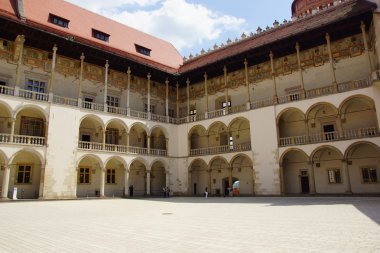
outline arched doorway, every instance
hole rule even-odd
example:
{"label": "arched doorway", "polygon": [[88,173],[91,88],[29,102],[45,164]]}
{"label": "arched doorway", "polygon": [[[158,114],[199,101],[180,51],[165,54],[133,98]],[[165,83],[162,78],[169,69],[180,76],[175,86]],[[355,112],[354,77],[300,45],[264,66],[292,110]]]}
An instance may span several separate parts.
{"label": "arched doorway", "polygon": [[233,158],[231,162],[232,175],[232,180],[233,196],[250,196],[254,195],[254,174],[252,160],[245,155],[238,155]]}
{"label": "arched doorway", "polygon": [[125,169],[124,161],[119,157],[114,157],[112,158],[106,162],[105,169],[105,196],[120,197],[124,195],[125,179],[126,167]]}
{"label": "arched doorway", "polygon": [[233,120],[230,124],[228,129],[229,131],[229,150],[232,151],[242,151],[251,150],[251,140],[250,129],[250,125],[248,120],[240,117]]}
{"label": "arched doorway", "polygon": [[151,195],[155,196],[159,196],[163,195],[163,188],[167,186],[166,177],[166,172],[164,163],[161,161],[155,161],[151,167],[151,183]]}
{"label": "arched doorway", "polygon": [[200,196],[204,194],[206,187],[209,192],[210,192],[211,187],[211,182],[210,173],[207,166],[206,162],[201,159],[195,159],[191,164],[189,168],[189,194],[195,196]]}
{"label": "arched doorway", "polygon": [[91,197],[101,197],[101,189],[103,182],[101,182],[101,176],[103,165],[100,159],[96,156],[89,155],[82,158],[79,163],[77,169],[77,189],[76,193],[78,198]]}
{"label": "arched doorway", "polygon": [[294,108],[289,108],[281,113],[278,119],[278,129],[280,141],[280,146],[286,146],[303,144],[307,142],[308,133],[307,129],[307,125],[305,122],[305,116],[303,112],[298,109]]}
{"label": "arched doorway", "polygon": [[147,130],[145,126],[139,123],[132,126],[129,135],[129,151],[130,153],[141,154],[147,154],[148,150],[147,151],[148,143],[148,139]]}
{"label": "arched doorway", "polygon": [[89,150],[102,150],[103,148],[103,141],[105,137],[104,127],[103,126],[103,122],[97,117],[92,115],[88,115],[90,116],[87,116],[81,121],[79,131],[79,148]]}
{"label": "arched doorway", "polygon": [[[211,171],[211,194],[217,195],[218,196],[223,195],[227,195],[228,193],[228,188],[232,188],[232,183],[233,185],[232,178],[232,171],[229,164],[227,160],[221,157],[216,157],[210,162],[209,167]],[[224,180],[224,179],[228,178],[228,180]]]}
{"label": "arched doorway", "polygon": [[281,178],[282,187],[281,185],[282,193],[287,194],[297,194],[302,193],[306,194],[311,193],[311,189],[313,182],[311,177],[312,171],[311,165],[308,157],[304,152],[300,150],[293,149],[288,151],[283,155],[282,160],[282,180]]}
{"label": "arched doorway", "polygon": [[45,138],[47,131],[47,126],[46,119],[45,115],[41,109],[36,107],[25,107],[17,112],[15,124],[15,128],[14,133],[15,133],[13,141],[16,143],[25,144],[41,145],[45,145]]}
{"label": "arched doorway", "polygon": [[130,187],[133,187],[133,195],[136,196],[144,196],[147,192],[147,169],[145,163],[145,162],[136,159],[130,164],[129,173],[129,183]]}
{"label": "arched doorway", "polygon": [[122,152],[127,152],[127,128],[125,124],[122,121],[118,120],[111,120],[106,126],[105,143],[106,143],[105,147],[107,151]]}

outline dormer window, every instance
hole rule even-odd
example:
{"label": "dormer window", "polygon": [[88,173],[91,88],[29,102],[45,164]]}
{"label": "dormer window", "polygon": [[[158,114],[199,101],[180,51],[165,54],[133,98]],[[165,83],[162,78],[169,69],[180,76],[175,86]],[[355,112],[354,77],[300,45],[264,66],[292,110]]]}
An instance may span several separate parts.
{"label": "dormer window", "polygon": [[136,50],[138,53],[148,56],[150,56],[151,53],[151,49],[149,49],[145,47],[135,44]]}
{"label": "dormer window", "polygon": [[68,28],[69,24],[70,21],[66,19],[60,17],[52,14],[49,15],[50,22],[56,25],[66,28]]}
{"label": "dormer window", "polygon": [[100,31],[93,29],[92,30],[93,37],[103,41],[108,42],[109,40],[110,35]]}

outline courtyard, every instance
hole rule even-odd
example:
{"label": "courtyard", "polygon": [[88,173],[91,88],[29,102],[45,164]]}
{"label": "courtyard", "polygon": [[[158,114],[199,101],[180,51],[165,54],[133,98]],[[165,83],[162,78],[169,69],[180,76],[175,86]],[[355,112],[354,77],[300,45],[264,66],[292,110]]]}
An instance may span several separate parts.
{"label": "courtyard", "polygon": [[0,203],[0,252],[92,252],[225,252],[380,252],[380,198],[370,197],[260,197],[256,198],[206,198],[101,199],[54,201],[24,201]]}

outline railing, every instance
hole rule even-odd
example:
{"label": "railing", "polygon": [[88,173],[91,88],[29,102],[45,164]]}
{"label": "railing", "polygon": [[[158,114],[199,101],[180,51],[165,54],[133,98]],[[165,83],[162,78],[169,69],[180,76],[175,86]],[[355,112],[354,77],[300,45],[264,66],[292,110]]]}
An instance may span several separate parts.
{"label": "railing", "polygon": [[106,144],[105,146],[105,150],[110,152],[127,153],[128,149],[127,146],[121,145],[110,144]]}
{"label": "railing", "polygon": [[303,100],[303,94],[301,93],[292,93],[294,94],[285,95],[287,96],[282,96],[278,97],[278,103],[281,104],[297,101],[301,100],[302,98]]}
{"label": "railing", "polygon": [[223,116],[225,115],[225,110],[223,109],[219,109],[221,110],[211,111],[213,112],[208,112],[208,119],[210,119]]}
{"label": "railing", "polygon": [[104,104],[99,104],[91,102],[83,101],[82,104],[82,108],[87,109],[98,111],[104,111]]}
{"label": "railing", "polygon": [[99,151],[103,150],[103,145],[102,143],[88,142],[81,141],[78,143],[78,147],[79,149],[88,150],[95,150]]}
{"label": "railing", "polygon": [[159,122],[163,122],[163,123],[167,122],[167,116],[154,114],[151,114],[151,120],[154,121]]}
{"label": "railing", "polygon": [[62,97],[54,95],[53,99],[53,103],[57,104],[61,104],[66,105],[73,106],[77,107],[78,105],[78,101],[79,100],[70,98]]}
{"label": "railing", "polygon": [[269,98],[267,98],[260,100],[255,101],[251,103],[251,109],[256,109],[264,107],[267,107],[273,105],[273,98],[271,97]]}
{"label": "railing", "polygon": [[45,138],[43,137],[29,136],[19,135],[15,135],[14,134],[12,143],[16,144],[31,145],[40,146],[44,146],[45,144]]}
{"label": "railing", "polygon": [[228,114],[233,114],[242,112],[247,111],[247,105],[246,104],[242,105],[236,106],[229,108],[228,112],[230,113]]}
{"label": "railing", "polygon": [[155,149],[151,149],[150,152],[151,155],[156,156],[167,156],[167,150]]}
{"label": "railing", "polygon": [[14,96],[14,87],[2,86],[0,86],[0,94],[8,95],[13,96]]}
{"label": "railing", "polygon": [[370,127],[366,128],[353,129],[343,130],[343,134],[341,136],[338,131],[330,132],[324,132],[310,135],[296,136],[280,138],[279,145],[282,147],[300,145],[320,143],[327,142],[343,140],[347,140],[360,138],[375,137],[380,135],[376,127]]}
{"label": "railing", "polygon": [[193,149],[190,150],[190,156],[201,156],[219,154],[236,152],[247,151],[251,150],[251,143],[244,143],[240,144],[228,145],[221,146],[209,147],[205,148]]}
{"label": "railing", "polygon": [[365,80],[355,80],[343,83],[338,84],[338,92],[344,92],[362,88],[369,87],[370,85],[370,81],[367,79],[363,79]]}
{"label": "railing", "polygon": [[107,106],[107,111],[110,113],[115,114],[122,115],[126,116],[128,112],[129,111],[125,108],[111,106]]}
{"label": "railing", "polygon": [[130,110],[130,116],[135,118],[148,119],[148,114],[147,112],[143,112],[132,110]]}
{"label": "railing", "polygon": [[8,134],[1,133],[0,136],[0,143],[7,143],[11,142],[11,136],[12,135]]}
{"label": "railing", "polygon": [[46,101],[45,102],[49,101],[49,95],[45,93],[34,92],[34,91],[20,89],[19,92],[19,97],[21,97],[27,99],[42,101]]}
{"label": "railing", "polygon": [[137,147],[130,146],[129,148],[128,146],[128,153],[135,154],[139,154],[146,155],[148,154],[148,150],[147,148]]}

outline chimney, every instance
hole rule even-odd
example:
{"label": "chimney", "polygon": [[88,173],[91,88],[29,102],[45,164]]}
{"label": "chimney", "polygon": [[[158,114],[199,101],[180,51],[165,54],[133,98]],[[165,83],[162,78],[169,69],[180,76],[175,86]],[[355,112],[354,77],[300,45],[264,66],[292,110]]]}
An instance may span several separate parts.
{"label": "chimney", "polygon": [[15,0],[17,8],[17,14],[20,20],[25,22],[26,20],[24,9],[24,1],[22,0]]}

